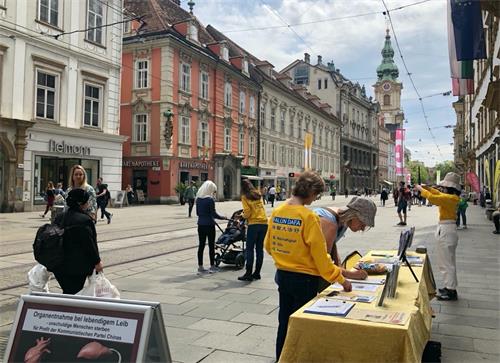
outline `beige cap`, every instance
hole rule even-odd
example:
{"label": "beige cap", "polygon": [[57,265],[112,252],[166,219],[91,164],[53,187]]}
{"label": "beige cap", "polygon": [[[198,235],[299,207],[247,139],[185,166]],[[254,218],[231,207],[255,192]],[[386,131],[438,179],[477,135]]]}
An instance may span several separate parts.
{"label": "beige cap", "polygon": [[366,225],[370,227],[374,227],[374,221],[377,209],[375,203],[371,200],[366,198],[360,197],[353,197],[346,207],[356,211],[360,220]]}
{"label": "beige cap", "polygon": [[441,186],[446,187],[450,187],[454,188],[459,191],[461,191],[460,179],[459,175],[453,172],[449,172],[439,184]]}

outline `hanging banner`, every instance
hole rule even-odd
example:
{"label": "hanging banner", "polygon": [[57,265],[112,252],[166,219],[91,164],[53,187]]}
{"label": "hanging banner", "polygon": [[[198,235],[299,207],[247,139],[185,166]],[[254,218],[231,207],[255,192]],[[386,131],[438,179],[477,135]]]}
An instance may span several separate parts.
{"label": "hanging banner", "polygon": [[496,204],[499,200],[498,191],[499,193],[500,183],[500,160],[497,160],[495,169],[494,178],[494,187],[493,185],[495,202]]}
{"label": "hanging banner", "polygon": [[406,174],[406,181],[407,185],[411,185],[411,174]]}
{"label": "hanging banner", "polygon": [[404,138],[405,130],[403,129],[396,129],[395,140],[395,149],[396,171],[396,175],[399,176],[404,176]]}
{"label": "hanging banner", "polygon": [[313,136],[311,133],[307,132],[305,133],[304,146],[304,158],[305,156],[304,168],[306,171],[311,169],[312,164],[311,159],[312,161],[312,150]]}
{"label": "hanging banner", "polygon": [[491,186],[491,181],[490,164],[489,159],[484,159],[484,165],[485,177],[485,181],[484,185],[487,187],[490,192],[492,191]]}
{"label": "hanging banner", "polygon": [[438,186],[441,180],[441,170],[436,170],[436,183]]}
{"label": "hanging banner", "polygon": [[467,172],[466,175],[466,179],[468,183],[471,187],[474,192],[479,193],[480,191],[480,185],[478,176],[473,172]]}

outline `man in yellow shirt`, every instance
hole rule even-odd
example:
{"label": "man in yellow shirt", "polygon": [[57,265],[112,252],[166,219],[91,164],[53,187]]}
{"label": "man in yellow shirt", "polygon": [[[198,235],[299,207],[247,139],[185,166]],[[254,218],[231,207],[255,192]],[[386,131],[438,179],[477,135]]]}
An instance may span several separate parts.
{"label": "man in yellow shirt", "polygon": [[327,251],[325,239],[321,229],[319,217],[304,205],[310,205],[325,188],[324,183],[320,176],[312,172],[305,172],[300,175],[292,191],[292,197],[274,210],[269,220],[268,230],[264,244],[266,250],[272,257],[277,268],[275,280],[278,284],[279,298],[279,324],[276,345],[276,358],[278,362],[285,341],[289,316],[310,300],[316,296],[321,277],[331,283],[338,282],[343,286],[345,291],[351,291],[351,284],[342,276],[340,268],[334,265]]}
{"label": "man in yellow shirt", "polygon": [[456,229],[456,216],[461,187],[459,174],[451,172],[446,174],[444,180],[439,184],[442,191],[426,186],[416,185],[415,188],[421,192],[421,196],[439,208],[439,220],[435,236],[437,240],[437,254],[439,269],[442,275],[444,284],[444,289],[439,289],[438,300],[446,301],[458,299],[456,288],[457,288],[456,259],[456,250],[458,243],[458,235]]}

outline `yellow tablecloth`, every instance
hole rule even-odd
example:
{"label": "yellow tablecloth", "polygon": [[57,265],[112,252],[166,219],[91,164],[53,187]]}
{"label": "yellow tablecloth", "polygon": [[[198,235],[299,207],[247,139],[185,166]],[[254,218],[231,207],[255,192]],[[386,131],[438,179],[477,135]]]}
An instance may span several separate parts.
{"label": "yellow tablecloth", "polygon": [[[434,295],[434,289],[431,285],[431,271],[426,259],[423,267],[412,267],[420,282],[415,281],[408,267],[402,266],[399,272],[398,285],[395,299],[385,299],[383,307],[376,307],[377,299],[371,303],[356,303],[353,309],[392,311],[404,312],[410,315],[405,325],[395,325],[306,313],[302,312],[318,298],[328,293],[332,288],[327,289],[292,315],[289,320],[288,330],[285,344],[280,359],[280,363],[298,362],[302,363],[313,362],[420,362],[423,350],[430,336],[432,313],[429,303],[429,297]],[[370,258],[371,253],[397,253],[393,251],[372,251],[364,259]],[[381,285],[378,291],[372,294],[378,294],[383,287]]]}

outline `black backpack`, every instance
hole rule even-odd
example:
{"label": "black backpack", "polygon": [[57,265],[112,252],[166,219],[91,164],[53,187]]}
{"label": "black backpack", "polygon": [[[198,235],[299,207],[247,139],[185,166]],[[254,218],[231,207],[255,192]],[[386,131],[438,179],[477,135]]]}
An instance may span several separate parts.
{"label": "black backpack", "polygon": [[38,230],[33,245],[33,251],[35,260],[46,267],[48,271],[52,272],[64,263],[64,249],[63,236],[65,231],[64,224],[64,219],[65,215],[64,214],[60,225],[55,223],[42,225]]}

